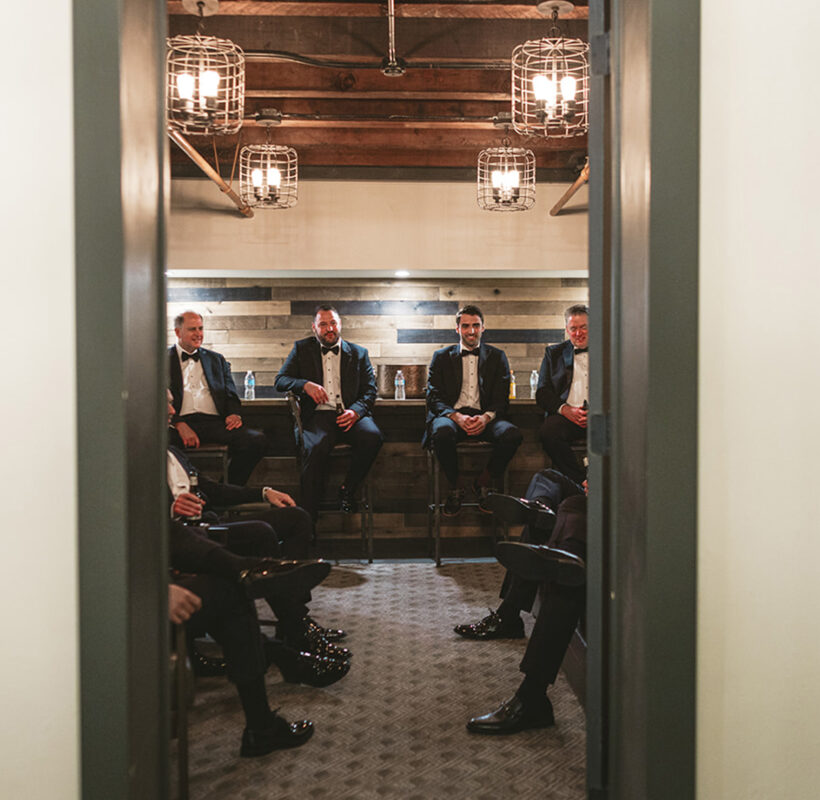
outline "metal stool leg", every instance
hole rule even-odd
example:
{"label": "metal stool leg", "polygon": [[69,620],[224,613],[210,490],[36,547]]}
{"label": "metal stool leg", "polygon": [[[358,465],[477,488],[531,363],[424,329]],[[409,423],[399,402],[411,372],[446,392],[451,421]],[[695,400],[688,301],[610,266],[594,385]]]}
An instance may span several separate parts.
{"label": "metal stool leg", "polygon": [[440,480],[440,466],[437,458],[434,458],[434,531],[435,563],[436,567],[441,567],[441,561],[440,548],[441,542],[441,503]]}

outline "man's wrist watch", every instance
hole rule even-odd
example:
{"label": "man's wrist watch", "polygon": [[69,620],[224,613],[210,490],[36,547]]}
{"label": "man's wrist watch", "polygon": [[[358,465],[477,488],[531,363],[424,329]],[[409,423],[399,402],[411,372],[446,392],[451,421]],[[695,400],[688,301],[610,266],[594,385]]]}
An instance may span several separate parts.
{"label": "man's wrist watch", "polygon": [[268,502],[266,496],[268,491],[273,491],[272,487],[267,486],[262,488],[262,500]]}

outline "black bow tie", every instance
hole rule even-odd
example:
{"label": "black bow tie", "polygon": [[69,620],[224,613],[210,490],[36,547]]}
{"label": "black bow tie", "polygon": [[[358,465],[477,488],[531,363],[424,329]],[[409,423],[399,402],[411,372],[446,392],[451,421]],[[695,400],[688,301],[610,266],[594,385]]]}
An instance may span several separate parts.
{"label": "black bow tie", "polygon": [[201,360],[200,359],[200,354],[198,350],[193,353],[188,353],[183,351],[181,355],[181,359],[183,363],[189,359],[197,361]]}
{"label": "black bow tie", "polygon": [[336,346],[329,347],[322,345],[321,350],[323,355],[328,354],[326,353],[331,352],[335,355],[338,355],[340,349],[339,345],[334,345]]}
{"label": "black bow tie", "polygon": [[462,350],[461,353],[462,357],[471,356],[479,357],[479,352],[478,348],[473,350]]}
{"label": "black bow tie", "polygon": [[574,351],[575,354],[585,353],[588,352],[588,347],[583,347],[585,348],[575,348]]}

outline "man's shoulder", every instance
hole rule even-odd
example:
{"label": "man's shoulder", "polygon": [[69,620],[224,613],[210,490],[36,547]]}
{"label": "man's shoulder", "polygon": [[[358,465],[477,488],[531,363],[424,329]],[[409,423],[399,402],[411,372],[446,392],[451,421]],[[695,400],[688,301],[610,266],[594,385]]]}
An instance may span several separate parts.
{"label": "man's shoulder", "polygon": [[454,352],[454,348],[457,348],[457,345],[449,345],[435,350],[432,356],[432,359],[441,358],[451,354]]}
{"label": "man's shoulder", "polygon": [[348,346],[351,352],[355,354],[360,357],[368,355],[368,350],[363,346],[357,344],[346,339],[344,339],[344,344]]}
{"label": "man's shoulder", "polygon": [[567,339],[561,342],[549,345],[546,346],[546,353],[549,355],[556,355],[563,354],[567,349],[567,348],[572,346],[571,341]]}
{"label": "man's shoulder", "polygon": [[216,351],[200,347],[199,350],[200,358],[212,358],[218,360],[224,361],[225,359],[223,355]]}
{"label": "man's shoulder", "polygon": [[489,344],[483,343],[482,345],[485,349],[486,355],[496,357],[502,355],[506,355],[503,349]]}

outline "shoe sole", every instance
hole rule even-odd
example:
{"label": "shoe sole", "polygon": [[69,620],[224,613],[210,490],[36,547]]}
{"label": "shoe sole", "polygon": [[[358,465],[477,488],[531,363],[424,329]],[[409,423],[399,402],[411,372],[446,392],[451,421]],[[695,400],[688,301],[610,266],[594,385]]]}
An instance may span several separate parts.
{"label": "shoe sole", "polygon": [[256,581],[246,588],[246,592],[251,599],[258,599],[272,596],[287,597],[304,594],[322,582],[329,575],[331,568],[331,563],[321,561],[313,563],[299,565],[286,572],[270,575],[268,578]]}
{"label": "shoe sole", "polygon": [[497,736],[506,735],[511,735],[529,730],[546,728],[555,725],[554,718],[541,721],[534,721],[530,723],[509,728],[486,726],[477,726],[471,727],[471,722],[467,723],[466,727],[469,732],[481,735],[493,735]]}
{"label": "shoe sole", "polygon": [[301,746],[307,742],[312,736],[315,730],[312,726],[304,736],[287,740],[270,747],[259,748],[259,749],[242,746],[240,750],[240,757],[249,758],[261,757],[277,750],[290,749]]}
{"label": "shoe sole", "polygon": [[522,622],[521,628],[513,632],[496,633],[480,635],[473,633],[463,629],[461,631],[457,625],[453,630],[456,634],[466,639],[476,641],[485,641],[497,639],[520,639],[525,637],[525,633]]}
{"label": "shoe sole", "polygon": [[337,682],[346,676],[350,669],[350,661],[340,661],[340,666],[341,674],[336,673],[332,675],[328,673],[323,676],[299,675],[292,673],[287,674],[280,668],[284,680],[288,683],[307,685],[316,688],[323,688],[331,685]]}
{"label": "shoe sole", "polygon": [[586,580],[586,572],[584,563],[581,559],[563,551],[552,549],[541,551],[522,543],[512,542],[500,542],[496,547],[496,558],[505,567],[517,576],[530,581],[550,581],[567,586],[582,586]]}
{"label": "shoe sole", "polygon": [[515,497],[499,493],[494,493],[489,495],[485,502],[488,512],[496,515],[504,522],[508,524],[528,524],[532,517],[532,509],[523,504],[520,498]]}

